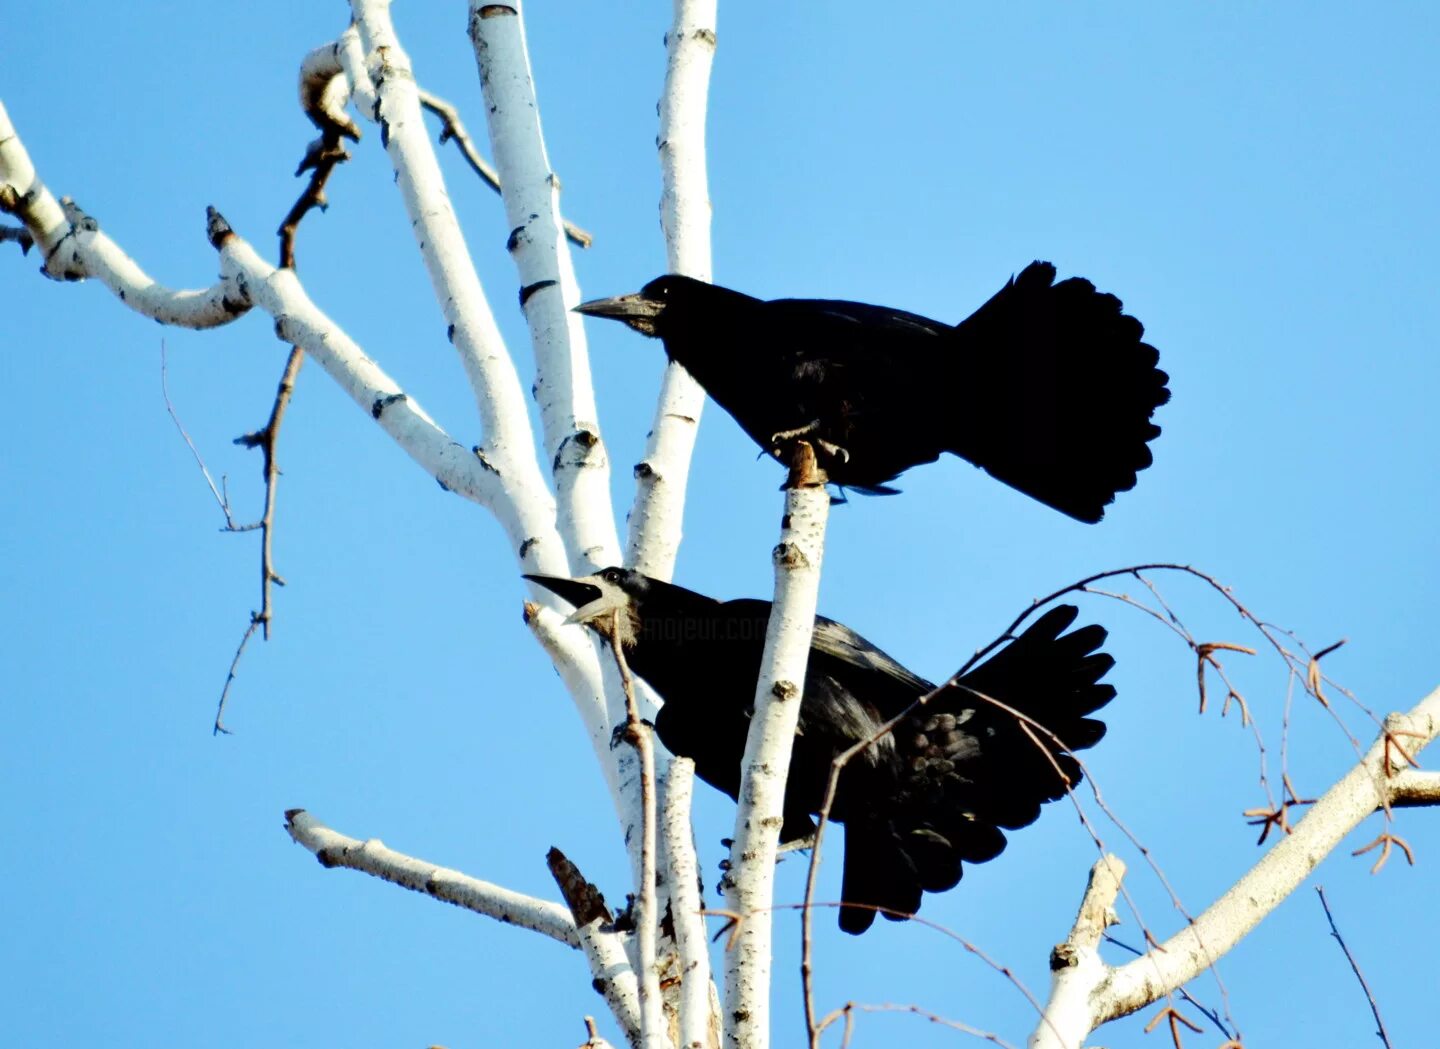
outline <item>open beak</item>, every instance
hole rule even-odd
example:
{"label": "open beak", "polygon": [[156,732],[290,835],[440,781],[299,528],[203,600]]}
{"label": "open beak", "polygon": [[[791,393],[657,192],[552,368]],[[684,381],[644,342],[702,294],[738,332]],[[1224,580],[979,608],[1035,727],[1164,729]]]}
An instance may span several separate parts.
{"label": "open beak", "polygon": [[589,301],[574,307],[574,311],[587,315],[619,320],[636,330],[651,336],[656,335],[656,321],[665,309],[665,302],[647,298],[641,293],[627,295]]}
{"label": "open beak", "polygon": [[574,605],[576,610],[564,620],[567,624],[586,623],[609,614],[621,605],[620,594],[610,593],[592,581],[598,577],[587,577],[576,579],[527,574],[524,578],[541,586]]}

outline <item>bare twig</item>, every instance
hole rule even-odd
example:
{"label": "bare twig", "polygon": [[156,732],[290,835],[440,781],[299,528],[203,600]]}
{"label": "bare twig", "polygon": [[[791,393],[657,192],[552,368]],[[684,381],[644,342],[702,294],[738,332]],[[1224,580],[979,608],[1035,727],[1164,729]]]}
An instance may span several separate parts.
{"label": "bare twig", "polygon": [[[258,524],[261,535],[261,603],[258,611],[252,611],[250,620],[235,653],[217,706],[213,727],[215,733],[229,733],[224,721],[224,714],[239,662],[250,640],[258,629],[263,639],[268,641],[273,617],[273,585],[285,586],[285,580],[274,568],[273,545],[276,500],[280,473],[276,453],[281,427],[304,359],[304,351],[293,344],[279,381],[269,417],[262,429],[237,437],[233,443],[249,449],[260,449],[262,456],[262,474],[265,490],[262,516]],[[328,126],[317,141],[311,144],[294,174],[311,171],[305,188],[287,213],[278,230],[281,268],[293,270],[296,266],[295,241],[300,223],[311,210],[327,208],[325,188],[336,167],[351,157],[342,144],[343,129]]]}
{"label": "bare twig", "polygon": [[610,1043],[600,1035],[594,1017],[586,1015],[583,1019],[587,1034],[587,1040],[580,1045],[578,1049],[612,1049]]}
{"label": "bare twig", "polygon": [[[1190,566],[1170,563],[1149,563],[1094,574],[1036,600],[1011,623],[1001,635],[979,650],[950,678],[878,728],[869,739],[857,743],[833,760],[824,801],[821,806],[807,875],[806,902],[812,901],[823,849],[824,835],[841,773],[850,760],[890,732],[894,727],[945,689],[959,685],[959,679],[999,646],[1014,638],[1021,624],[1038,609],[1070,593],[1091,593],[1119,599],[1157,618],[1184,639],[1200,661],[1207,658],[1217,667],[1213,652],[1224,650],[1252,653],[1247,647],[1227,642],[1198,643],[1141,572],[1165,570],[1191,575],[1214,589],[1247,620],[1255,625],[1291,667],[1296,658],[1277,638],[1272,628],[1253,614],[1213,577]],[[1151,853],[1105,803],[1095,780],[1087,771],[1088,782],[1096,802],[1141,854],[1169,893],[1173,905],[1192,927],[1195,921],[1185,908]],[[812,984],[812,918],[808,906],[802,914],[802,988],[805,998],[807,1026],[813,1044],[816,1026]],[[1102,580],[1128,575],[1137,578],[1155,594],[1164,612],[1158,612],[1126,596],[1095,589],[1094,584]],[[1045,734],[1066,753],[1070,752],[1048,729],[989,697],[975,693],[978,697],[1009,712],[1022,723]],[[1072,792],[1068,792],[1099,851],[1104,853],[1104,844]],[[1155,943],[1124,884],[1119,887],[1149,942]],[[1252,720],[1251,725],[1262,755],[1261,782],[1268,792],[1263,763],[1264,745]],[[1218,973],[1214,973],[1229,1019],[1228,992]],[[1283,814],[1288,805],[1305,803],[1292,795],[1280,809]],[[1226,682],[1232,696],[1239,699],[1238,692]]]}
{"label": "bare twig", "polygon": [[1377,1026],[1376,1034],[1387,1048],[1391,1049],[1391,1042],[1389,1038],[1375,998],[1354,956],[1339,931],[1328,903],[1323,885],[1317,886],[1316,890],[1331,929],[1331,934],[1338,943],[1358,982],[1366,997]]}
{"label": "bare twig", "polygon": [[616,737],[634,748],[640,761],[640,790],[643,815],[640,872],[635,905],[635,915],[642,1041],[646,1049],[660,1046],[664,1041],[661,992],[657,964],[658,916],[656,912],[657,812],[653,728],[640,717],[628,662],[624,654],[620,622],[621,610],[617,609],[609,620],[609,641],[619,673],[626,704],[627,721]]}
{"label": "bare twig", "polygon": [[195,460],[226,521],[225,530],[238,532],[253,530],[259,527],[259,522],[241,526],[235,522],[230,505],[223,475],[221,484],[217,486],[202,456],[181,420],[170,396],[168,388],[168,355],[166,342],[162,338],[160,347],[161,353],[161,374],[162,396],[168,413]]}
{"label": "bare twig", "polygon": [[244,631],[231,660],[218,702],[211,734],[229,734],[230,730],[224,725],[223,718],[231,689],[238,673],[240,663],[250,641],[260,627],[260,621],[257,614],[252,611],[250,621]]}
{"label": "bare twig", "polygon": [[[1185,987],[1179,987],[1176,992],[1180,998],[1190,1004],[1207,1018],[1225,1038],[1233,1040],[1234,1035],[1226,1023],[1222,1020],[1217,1011],[1207,1006],[1194,997]],[[1143,956],[1144,952],[1106,932],[1103,940],[1137,957]]]}
{"label": "bare twig", "polygon": [[[480,154],[460,117],[458,110],[454,105],[426,90],[419,89],[419,99],[422,107],[442,119],[442,128],[438,139],[441,144],[453,140],[464,158],[478,177],[497,193],[501,192],[502,185],[498,172]],[[567,239],[582,249],[592,246],[594,239],[592,234],[568,220],[563,220],[563,226]]]}
{"label": "bare twig", "polygon": [[883,1003],[864,1003],[851,1001],[827,1015],[821,1027],[827,1027],[837,1020],[844,1020],[844,1032],[841,1049],[848,1047],[853,1035],[855,1013],[906,1013],[920,1017],[938,1025],[971,1035],[1007,1049],[1015,1049],[1012,1045],[994,1033],[982,1030],[956,1020],[942,1016],[913,1004]]}

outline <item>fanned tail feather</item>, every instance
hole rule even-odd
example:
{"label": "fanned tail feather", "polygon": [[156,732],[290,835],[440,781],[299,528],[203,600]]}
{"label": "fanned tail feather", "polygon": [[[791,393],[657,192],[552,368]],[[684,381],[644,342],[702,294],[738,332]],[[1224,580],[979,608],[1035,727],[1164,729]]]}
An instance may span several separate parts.
{"label": "fanned tail feather", "polygon": [[1134,488],[1137,473],[1152,464],[1149,442],[1161,432],[1150,420],[1156,408],[1169,401],[1168,374],[1158,369],[1158,351],[1144,341],[1141,322],[1123,313],[1120,300],[1079,277],[1053,283],[1056,271],[1048,262],[1033,262],[955,330],[960,346],[952,358],[955,373],[948,389],[959,392],[959,411],[952,404],[947,416],[954,420],[948,448],[1007,484],[1081,521],[1097,523],[1116,493]]}

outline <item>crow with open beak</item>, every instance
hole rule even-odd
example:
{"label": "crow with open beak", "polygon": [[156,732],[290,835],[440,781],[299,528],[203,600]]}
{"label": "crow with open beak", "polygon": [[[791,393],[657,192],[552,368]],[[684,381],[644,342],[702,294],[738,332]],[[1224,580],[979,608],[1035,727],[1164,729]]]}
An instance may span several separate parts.
{"label": "crow with open beak", "polygon": [[1055,283],[1056,269],[1049,262],[1033,262],[958,326],[882,306],[835,300],[782,299],[766,301],[687,277],[670,274],[649,282],[639,293],[583,303],[575,309],[587,315],[616,319],[647,336],[660,338],[670,359],[684,367],[766,452],[787,465],[794,440],[810,441],[830,482],[871,494],[893,494],[889,482],[911,467],[953,452],[1027,495],[1084,522],[1097,523],[1117,492],[1129,490],[1153,459],[1147,444],[1161,432],[1150,417],[1169,397],[1167,374],[1157,368],[1158,352],[1142,340],[1143,325],[1123,312],[1120,300],[1079,277]]}
{"label": "crow with open beak", "polygon": [[[1104,724],[1087,716],[1113,699],[1114,687],[1099,683],[1114,661],[1100,650],[1107,632],[1095,624],[1065,633],[1078,615],[1074,606],[1056,606],[981,664],[947,686],[844,768],[830,815],[846,825],[840,928],[856,934],[870,927],[877,911],[897,921],[918,912],[923,892],[947,891],[961,879],[962,865],[993,859],[1006,846],[1005,832],[1033,823],[1043,803],[1059,799],[1082,779],[1081,767],[1069,751],[1088,748],[1103,738]],[[608,640],[616,612],[628,665],[664,699],[654,727],[671,752],[694,759],[699,777],[736,799],[770,608],[768,601],[746,599],[723,602],[627,569],[609,568],[581,579],[525,576],[576,606],[568,621],[590,625]],[[784,802],[781,843],[803,841],[813,832],[834,758],[935,688],[843,624],[817,616]],[[1018,715],[1044,727],[1027,731]]]}

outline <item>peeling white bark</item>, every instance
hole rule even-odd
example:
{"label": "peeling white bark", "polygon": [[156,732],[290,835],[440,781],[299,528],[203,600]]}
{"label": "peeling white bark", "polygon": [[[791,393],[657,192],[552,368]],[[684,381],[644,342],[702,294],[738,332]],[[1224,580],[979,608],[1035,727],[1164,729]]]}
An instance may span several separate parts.
{"label": "peeling white bark", "polygon": [[1075,971],[1058,973],[1046,1011],[1029,1041],[1030,1049],[1078,1049],[1092,1030],[1109,1021],[1137,1011],[1183,985],[1229,951],[1295,890],[1334,848],[1367,817],[1388,803],[1426,804],[1440,801],[1434,774],[1409,770],[1397,747],[1413,755],[1440,735],[1440,691],[1438,687],[1408,713],[1387,716],[1382,734],[1353,769],[1327,791],[1285,837],[1192,924],[1141,957],[1113,969],[1097,959]]}
{"label": "peeling white bark", "polygon": [[536,365],[534,391],[541,413],[546,460],[550,462],[559,510],[559,526],[569,548],[572,575],[585,575],[621,561],[610,491],[610,467],[600,432],[582,318],[570,311],[581,299],[559,208],[560,182],[550,166],[544,142],[519,1],[513,7],[471,1],[470,30],[484,95],[493,159],[500,177],[509,233],[506,243],[519,272],[519,297],[529,326]]}
{"label": "peeling white bark", "polygon": [[304,810],[292,810],[287,815],[286,829],[294,841],[316,855],[323,866],[354,869],[509,924],[538,932],[574,949],[581,947],[581,938],[565,905],[532,897],[389,849],[379,839],[360,840],[333,831]]}
{"label": "peeling white bark", "polygon": [[775,591],[742,768],[742,781],[726,888],[727,908],[741,917],[734,941],[726,956],[724,1017],[726,1045],[732,1049],[765,1049],[769,1044],[774,872],[783,817],[783,801],[813,631],[830,498],[824,486],[793,486],[787,490],[781,539],[774,551]]}
{"label": "peeling white bark", "polygon": [[[674,0],[674,21],[666,36],[667,70],[660,106],[659,149],[662,178],[661,221],[666,238],[668,271],[710,281],[712,272],[710,230],[711,210],[706,173],[705,122],[710,72],[716,47],[716,0]],[[630,513],[626,563],[657,579],[671,579],[683,531],[683,513],[691,458],[705,393],[684,369],[671,363],[666,369],[644,456],[635,469],[638,490]]]}

